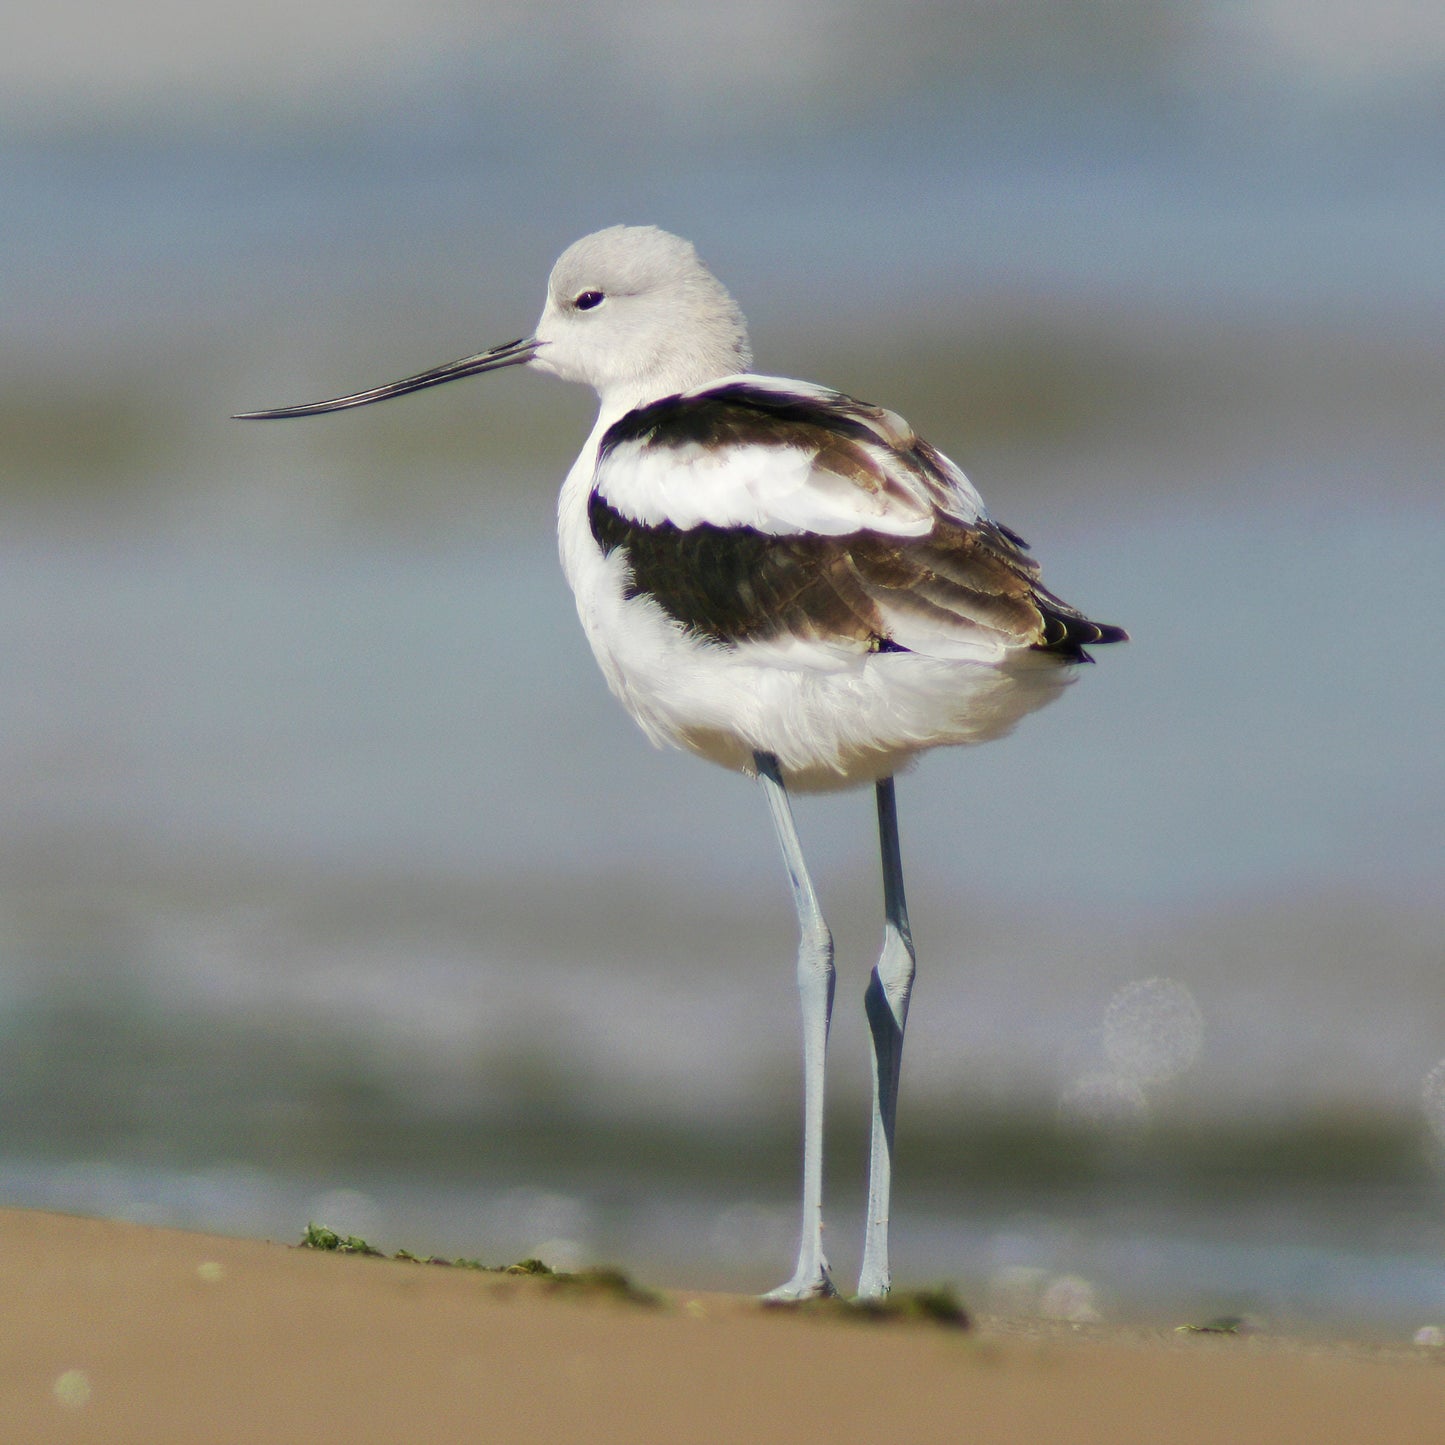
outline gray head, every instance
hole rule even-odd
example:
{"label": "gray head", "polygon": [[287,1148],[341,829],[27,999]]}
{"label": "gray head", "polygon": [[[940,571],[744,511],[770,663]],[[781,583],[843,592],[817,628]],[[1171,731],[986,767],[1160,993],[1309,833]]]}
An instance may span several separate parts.
{"label": "gray head", "polygon": [[521,364],[594,387],[607,410],[615,413],[747,369],[751,360],[745,322],[736,302],[700,261],[692,243],[652,226],[615,226],[588,235],[567,248],[552,270],[544,310],[533,335],[380,387],[322,402],[244,414],[247,420],[304,416],[356,407],[486,371]]}
{"label": "gray head", "polygon": [[561,377],[593,386],[606,401],[636,402],[670,394],[749,368],[751,357],[744,318],[732,297],[702,263],[690,242],[652,226],[614,226],[584,237],[566,250],[552,270],[545,307],[534,336],[539,345],[533,366]]}

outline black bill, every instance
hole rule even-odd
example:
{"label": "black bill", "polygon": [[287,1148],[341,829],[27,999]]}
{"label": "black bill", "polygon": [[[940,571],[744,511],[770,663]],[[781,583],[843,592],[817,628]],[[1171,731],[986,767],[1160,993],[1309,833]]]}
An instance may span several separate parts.
{"label": "black bill", "polygon": [[537,354],[541,344],[533,338],[521,338],[476,355],[460,359],[386,385],[320,402],[237,414],[234,419],[278,419],[316,415],[366,405],[450,381],[505,367],[527,363]]}

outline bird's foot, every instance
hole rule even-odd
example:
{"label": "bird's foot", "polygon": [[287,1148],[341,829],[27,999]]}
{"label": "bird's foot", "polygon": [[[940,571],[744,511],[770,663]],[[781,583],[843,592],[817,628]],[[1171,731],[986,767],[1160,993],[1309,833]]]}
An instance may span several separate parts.
{"label": "bird's foot", "polygon": [[838,1292],[831,1279],[825,1261],[809,1268],[800,1268],[788,1282],[764,1294],[761,1298],[767,1303],[794,1303],[836,1297]]}
{"label": "bird's foot", "polygon": [[879,1302],[887,1298],[891,1290],[891,1275],[886,1265],[879,1267],[865,1259],[855,1300],[860,1303]]}

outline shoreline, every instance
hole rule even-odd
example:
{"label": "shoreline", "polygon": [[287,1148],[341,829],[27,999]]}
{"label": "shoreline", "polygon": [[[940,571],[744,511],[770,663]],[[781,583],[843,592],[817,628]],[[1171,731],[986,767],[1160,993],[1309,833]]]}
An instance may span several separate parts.
{"label": "shoreline", "polygon": [[1210,1335],[984,1316],[968,1331],[904,1321],[858,1322],[845,1315],[765,1309],[743,1296],[663,1291],[654,1305],[549,1287],[545,1280],[32,1211],[0,1210],[0,1294],[6,1367],[0,1374],[0,1419],[13,1440],[366,1442],[399,1440],[794,1441],[814,1438],[999,1441],[1249,1441],[1416,1441],[1433,1437],[1445,1415],[1445,1349],[1270,1335]]}

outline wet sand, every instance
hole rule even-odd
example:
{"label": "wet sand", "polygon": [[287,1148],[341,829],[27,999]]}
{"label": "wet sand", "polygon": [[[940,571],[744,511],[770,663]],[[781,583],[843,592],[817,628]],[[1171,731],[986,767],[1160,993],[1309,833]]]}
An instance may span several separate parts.
{"label": "wet sand", "polygon": [[673,1293],[652,1307],[561,1291],[541,1281],[36,1212],[0,1211],[0,1437],[13,1442],[313,1442],[522,1441],[795,1442],[799,1441],[1138,1442],[1144,1444],[1428,1441],[1445,1432],[1445,1350],[1301,1343],[1261,1334],[1223,1337],[1058,1327],[985,1319],[969,1332],[901,1322],[870,1324],[768,1311],[735,1296]]}

